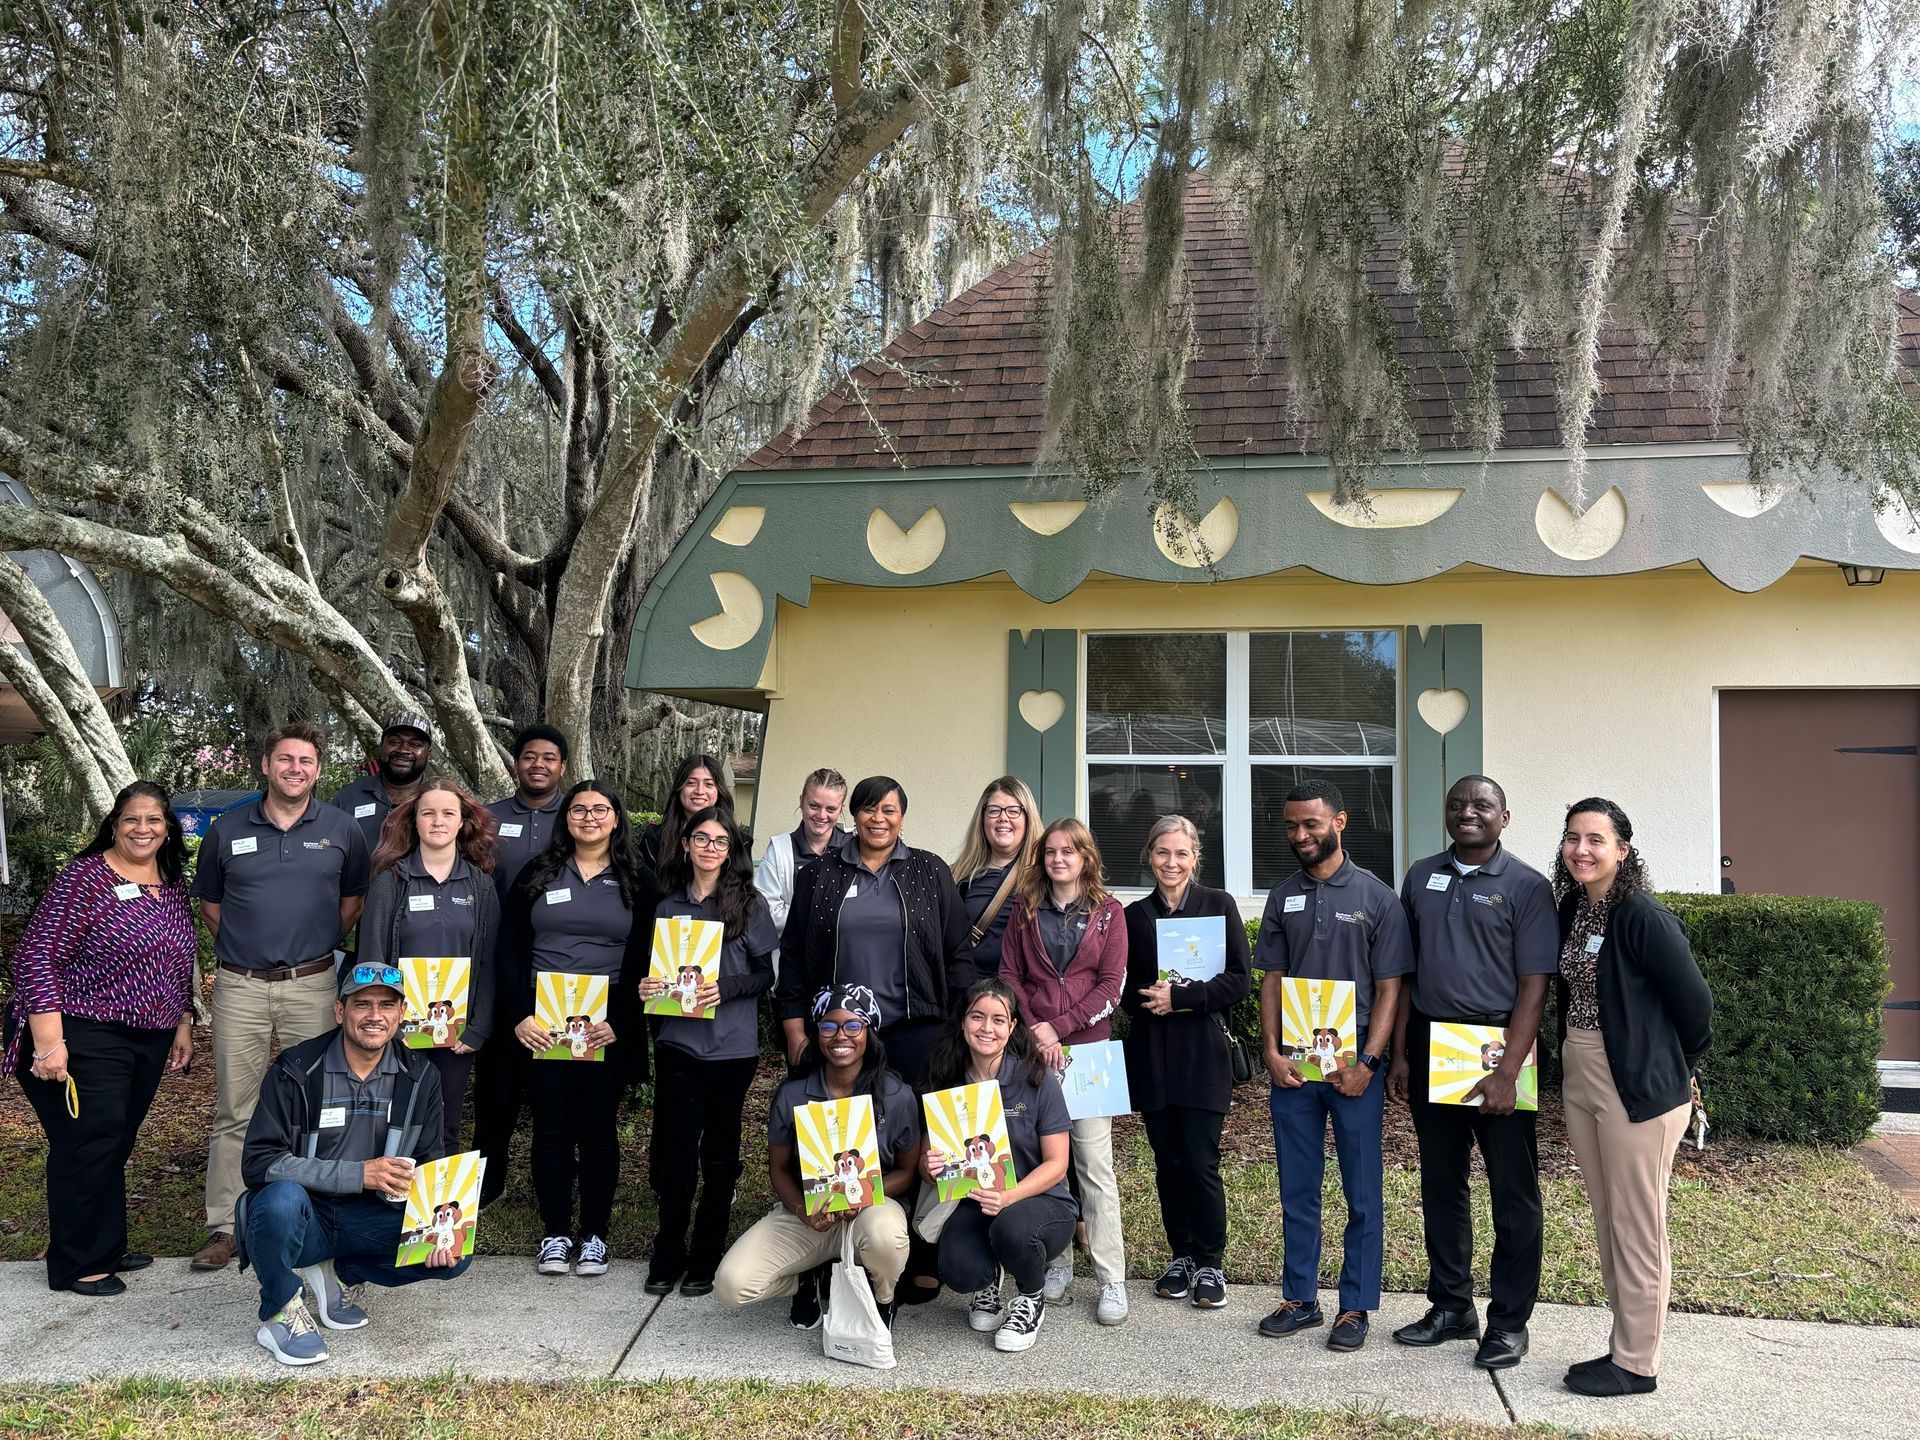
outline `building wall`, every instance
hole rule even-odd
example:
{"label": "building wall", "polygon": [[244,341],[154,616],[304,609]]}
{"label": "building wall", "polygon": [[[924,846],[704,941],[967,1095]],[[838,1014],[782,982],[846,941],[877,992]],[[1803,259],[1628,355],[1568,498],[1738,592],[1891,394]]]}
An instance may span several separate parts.
{"label": "building wall", "polygon": [[[1598,792],[1625,806],[1661,887],[1694,890],[1718,889],[1715,694],[1717,687],[1920,686],[1920,573],[1890,572],[1880,586],[1847,588],[1834,565],[1807,563],[1757,594],[1732,592],[1696,566],[1620,577],[1542,578],[1475,571],[1396,586],[1364,586],[1300,572],[1217,584],[1174,585],[1094,577],[1056,604],[1042,605],[1002,578],[920,589],[875,589],[818,582],[806,607],[781,602],[769,667],[770,705],[759,779],[771,797],[793,796],[807,770],[828,763],[849,776],[892,773],[909,791],[908,840],[952,856],[981,785],[1006,769],[1007,633],[1010,629],[1142,630],[1378,627],[1459,623],[1483,626],[1485,765],[1507,789],[1514,819],[1508,843],[1537,866],[1549,862],[1565,803]],[[766,835],[785,827],[768,814],[759,827]]]}

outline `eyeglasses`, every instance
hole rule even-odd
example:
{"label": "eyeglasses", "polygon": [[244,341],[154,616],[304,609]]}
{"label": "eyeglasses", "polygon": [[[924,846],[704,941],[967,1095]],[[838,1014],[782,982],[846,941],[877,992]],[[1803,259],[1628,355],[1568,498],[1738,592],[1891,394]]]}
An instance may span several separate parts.
{"label": "eyeglasses", "polygon": [[398,988],[403,986],[404,978],[400,969],[389,965],[361,964],[355,966],[350,975],[350,982],[356,985],[383,985]]}
{"label": "eyeglasses", "polygon": [[990,805],[983,810],[984,819],[991,820],[1020,817],[1024,817],[1024,809],[1017,805],[1006,806]]}
{"label": "eyeglasses", "polygon": [[703,833],[697,833],[687,837],[689,846],[706,851],[724,852],[730,848],[730,838],[724,835],[716,836]]}
{"label": "eyeglasses", "polygon": [[578,805],[570,807],[567,813],[570,818],[577,820],[605,820],[614,814],[613,807],[604,804],[590,807]]}
{"label": "eyeglasses", "polygon": [[816,1027],[819,1035],[823,1040],[832,1039],[843,1035],[849,1038],[857,1038],[862,1035],[867,1027],[867,1022],[860,1019],[853,1019],[845,1022],[819,1021]]}

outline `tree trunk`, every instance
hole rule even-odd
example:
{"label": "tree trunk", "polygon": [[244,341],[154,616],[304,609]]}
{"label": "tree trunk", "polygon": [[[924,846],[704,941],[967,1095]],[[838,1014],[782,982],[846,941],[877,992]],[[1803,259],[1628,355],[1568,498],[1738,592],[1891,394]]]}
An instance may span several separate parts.
{"label": "tree trunk", "polygon": [[109,784],[86,741],[31,659],[20,654],[12,644],[0,642],[0,676],[14,686],[46,731],[67,768],[85,808],[88,824],[95,825],[110,811],[117,788]]}

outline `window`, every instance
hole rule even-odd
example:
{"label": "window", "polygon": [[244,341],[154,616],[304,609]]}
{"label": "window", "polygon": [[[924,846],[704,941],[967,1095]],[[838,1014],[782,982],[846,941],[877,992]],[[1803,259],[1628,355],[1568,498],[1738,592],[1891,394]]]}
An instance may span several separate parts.
{"label": "window", "polygon": [[1161,814],[1182,813],[1202,835],[1201,882],[1249,895],[1281,883],[1298,870],[1282,826],[1283,796],[1305,778],[1326,778],[1342,791],[1349,817],[1343,842],[1354,861],[1391,884],[1396,881],[1395,809],[1398,725],[1398,632],[1369,630],[1087,636],[1085,748],[1089,822],[1106,861],[1110,885],[1143,889],[1152,883],[1139,858],[1148,830]]}

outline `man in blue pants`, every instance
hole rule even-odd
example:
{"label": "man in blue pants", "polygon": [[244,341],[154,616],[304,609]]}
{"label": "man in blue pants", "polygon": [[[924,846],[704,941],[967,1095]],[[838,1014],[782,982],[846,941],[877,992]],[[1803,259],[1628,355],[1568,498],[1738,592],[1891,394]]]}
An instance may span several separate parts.
{"label": "man in blue pants", "polygon": [[[1401,977],[1414,969],[1407,918],[1397,893],[1379,878],[1351,863],[1341,843],[1348,817],[1338,788],[1324,780],[1308,780],[1287,794],[1283,814],[1288,840],[1302,870],[1270,892],[1255,946],[1254,969],[1266,971],[1261,991],[1263,1055],[1272,1084],[1271,1109],[1283,1219],[1283,1303],[1259,1324],[1260,1334],[1276,1338],[1324,1323],[1317,1291],[1325,1133],[1331,1123],[1348,1212],[1336,1319],[1327,1342],[1330,1349],[1352,1352],[1366,1343],[1370,1312],[1378,1307],[1383,1259],[1382,1130],[1385,1085],[1377,1076],[1392,1033]],[[1282,981],[1287,978],[1350,982],[1353,988],[1355,1049],[1336,1042],[1338,1026],[1327,1024],[1301,1045],[1283,1046]],[[1309,1081],[1300,1073],[1303,1057],[1317,1063],[1328,1078]]]}

